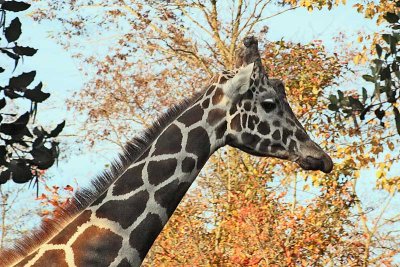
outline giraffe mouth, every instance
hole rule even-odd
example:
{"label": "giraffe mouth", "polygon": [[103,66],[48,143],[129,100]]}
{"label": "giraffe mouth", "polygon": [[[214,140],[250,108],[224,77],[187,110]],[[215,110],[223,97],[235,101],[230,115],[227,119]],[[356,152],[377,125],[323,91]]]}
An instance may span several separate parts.
{"label": "giraffe mouth", "polygon": [[333,167],[333,163],[330,157],[328,156],[320,158],[316,158],[311,156],[308,156],[304,158],[300,158],[295,162],[299,164],[302,169],[307,170],[319,170],[325,173],[329,173],[332,171]]}

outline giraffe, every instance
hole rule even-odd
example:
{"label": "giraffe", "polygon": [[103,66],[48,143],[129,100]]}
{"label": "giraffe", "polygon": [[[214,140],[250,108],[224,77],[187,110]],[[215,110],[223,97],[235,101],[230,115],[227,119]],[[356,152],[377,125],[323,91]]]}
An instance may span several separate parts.
{"label": "giraffe", "polygon": [[71,205],[65,210],[62,218],[42,225],[41,230],[24,239],[11,250],[0,255],[0,265],[27,266],[97,266],[140,266],[148,251],[192,183],[210,156],[221,147],[228,145],[256,156],[279,158],[295,162],[306,170],[319,170],[329,174],[333,167],[332,159],[316,143],[312,141],[292,111],[287,101],[283,82],[275,79],[268,79],[260,59],[255,38],[245,38],[245,47],[239,54],[242,58],[236,62],[239,68],[233,71],[224,71],[202,92],[171,109],[140,136],[128,143],[120,159],[113,163],[111,170],[105,172],[94,180],[91,188],[78,192]]}

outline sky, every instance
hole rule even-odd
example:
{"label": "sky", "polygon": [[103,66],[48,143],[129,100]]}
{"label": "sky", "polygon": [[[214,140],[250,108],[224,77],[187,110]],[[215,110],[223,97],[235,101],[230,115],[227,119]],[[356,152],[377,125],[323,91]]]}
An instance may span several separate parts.
{"label": "sky", "polygon": [[[83,123],[85,118],[77,116],[66,109],[65,102],[72,97],[73,93],[79,91],[87,79],[79,69],[79,62],[75,59],[55,41],[48,37],[51,32],[59,30],[57,24],[49,22],[39,24],[28,17],[19,14],[23,27],[23,32],[20,44],[27,43],[40,50],[34,57],[26,59],[22,66],[17,69],[15,74],[32,69],[37,70],[37,81],[44,81],[44,91],[51,93],[51,98],[47,100],[45,105],[39,106],[38,119],[40,124],[54,126],[64,120],[68,123],[64,132],[59,135],[66,139],[65,135],[74,134],[78,131],[79,123]],[[304,9],[297,9],[272,18],[267,23],[269,30],[267,37],[271,41],[283,39],[295,42],[307,43],[313,40],[322,40],[329,52],[336,49],[333,39],[339,32],[343,32],[350,36],[355,35],[359,32],[373,33],[379,30],[374,21],[364,19],[362,15],[358,13],[349,5],[337,7],[330,11],[324,9],[320,11],[316,10],[310,13]],[[83,150],[80,155],[75,155],[59,162],[58,166],[52,167],[47,174],[53,178],[50,183],[67,185],[74,179],[78,180],[80,186],[88,185],[89,181],[104,169],[105,164],[110,163],[119,150],[109,150],[105,144],[99,144],[92,150]],[[375,176],[374,170],[366,170],[361,174],[364,178],[357,188],[364,203],[374,206],[387,196],[386,193],[374,190]],[[400,199],[395,199],[391,205],[391,209],[399,214]],[[0,84],[5,84],[4,77],[10,77],[6,75],[0,75]],[[96,44],[94,43],[86,49],[95,49]],[[97,152],[105,149],[110,152],[106,154]],[[359,79],[356,83],[362,83]]]}

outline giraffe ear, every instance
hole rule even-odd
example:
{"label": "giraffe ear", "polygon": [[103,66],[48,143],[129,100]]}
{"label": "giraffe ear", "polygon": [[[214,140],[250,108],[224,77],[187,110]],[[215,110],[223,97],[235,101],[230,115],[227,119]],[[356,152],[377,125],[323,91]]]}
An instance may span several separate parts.
{"label": "giraffe ear", "polygon": [[234,77],[226,82],[223,87],[224,94],[229,97],[233,98],[237,95],[239,95],[245,93],[248,89],[250,85],[250,82],[254,67],[254,63],[252,63],[240,69]]}

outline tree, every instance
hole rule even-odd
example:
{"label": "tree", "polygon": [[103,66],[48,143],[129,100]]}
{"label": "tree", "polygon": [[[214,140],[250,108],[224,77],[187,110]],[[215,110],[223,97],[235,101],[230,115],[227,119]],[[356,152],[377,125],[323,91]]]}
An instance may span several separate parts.
{"label": "tree", "polygon": [[[326,109],[331,102],[328,91],[338,84],[338,77],[346,77],[352,58],[327,53],[323,45],[316,42],[309,44],[293,44],[287,41],[267,42],[264,38],[269,29],[260,24],[277,15],[301,7],[311,10],[338,5],[346,1],[279,1],[277,14],[267,14],[266,9],[272,5],[271,1],[155,1],[117,1],[78,1],[45,1],[34,16],[37,20],[49,19],[62,22],[63,32],[53,37],[68,48],[82,63],[82,69],[91,78],[82,91],[69,102],[71,108],[89,116],[83,130],[90,146],[104,140],[120,145],[129,138],[125,133],[134,131],[176,101],[198,89],[216,71],[233,66],[237,46],[243,36],[256,32],[264,51],[263,60],[270,75],[284,80],[290,100],[296,113],[336,161],[334,171],[329,175],[301,171],[296,165],[271,159],[255,159],[227,149],[227,154],[213,159],[204,172],[197,188],[191,191],[158,241],[148,259],[152,263],[180,265],[264,265],[272,262],[280,266],[316,264],[333,266],[344,264],[362,266],[387,264],[398,255],[397,234],[380,224],[382,216],[373,221],[357,195],[356,184],[363,181],[359,171],[369,167],[377,167],[377,186],[398,183],[387,173],[400,157],[396,149],[399,140],[389,130],[378,127],[376,120],[361,124],[353,118],[358,114],[342,117]],[[354,7],[368,17],[383,18],[383,12],[393,8],[393,1],[382,0],[357,2]],[[104,39],[113,39],[110,50],[93,53],[83,49],[82,37],[100,47]],[[356,92],[342,88],[338,98],[357,103]],[[317,195],[306,204],[297,194],[303,190],[311,193],[317,191]],[[282,185],[278,188],[264,188],[265,182],[270,187],[272,177]],[[88,21],[100,26],[95,32]],[[397,195],[397,187],[392,185],[390,192]],[[66,11],[75,10],[70,16],[66,17]],[[398,212],[391,220],[399,221]],[[211,176],[209,169],[217,171]],[[279,259],[270,258],[279,254]]]}
{"label": "tree", "polygon": [[[65,122],[61,123],[49,133],[40,126],[33,127],[37,110],[38,104],[46,100],[51,95],[42,91],[43,84],[40,82],[32,89],[28,88],[34,80],[36,75],[36,71],[29,71],[10,78],[8,84],[0,85],[0,90],[4,96],[0,101],[0,167],[1,171],[0,176],[0,184],[5,184],[8,180],[12,180],[16,183],[24,183],[33,181],[38,185],[38,178],[43,171],[51,167],[54,163],[58,156],[58,144],[54,139],[63,129]],[[3,58],[7,58],[14,61],[14,66],[10,74],[16,70],[21,59],[33,56],[38,50],[28,46],[21,46],[18,42],[20,36],[22,32],[20,19],[16,17],[6,26],[7,21],[5,16],[11,12],[20,12],[28,9],[31,5],[24,2],[14,1],[1,1],[0,12],[0,28],[4,37],[0,37],[0,51]],[[18,109],[13,104],[17,105],[17,100],[27,99],[30,103],[30,110],[18,116]],[[8,67],[4,65],[0,67],[2,75],[6,74],[4,67]]]}

